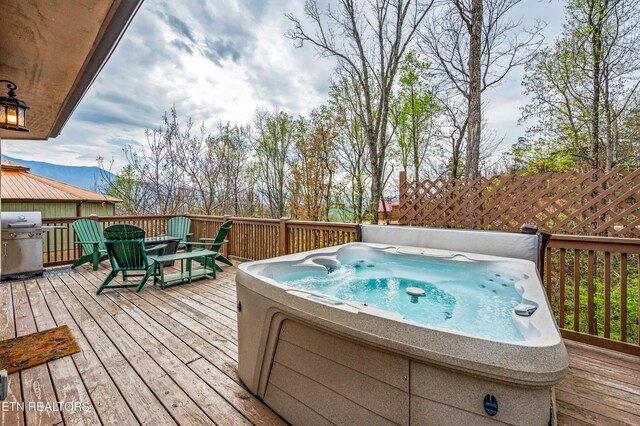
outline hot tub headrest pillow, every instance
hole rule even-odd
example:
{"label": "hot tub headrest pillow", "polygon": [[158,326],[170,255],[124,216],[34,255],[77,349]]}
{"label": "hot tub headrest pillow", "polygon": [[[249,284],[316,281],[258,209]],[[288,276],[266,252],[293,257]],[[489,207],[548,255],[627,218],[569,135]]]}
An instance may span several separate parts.
{"label": "hot tub headrest pillow", "polygon": [[392,226],[362,225],[362,242],[430,248],[483,254],[521,259],[533,261],[537,266],[538,262],[538,235],[504,232],[429,228],[406,226]]}

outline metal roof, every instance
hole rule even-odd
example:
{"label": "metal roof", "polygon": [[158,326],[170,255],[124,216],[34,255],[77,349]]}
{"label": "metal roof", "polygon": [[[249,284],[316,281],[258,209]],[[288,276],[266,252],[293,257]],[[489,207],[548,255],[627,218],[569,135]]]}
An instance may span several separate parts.
{"label": "metal roof", "polygon": [[1,182],[0,194],[3,201],[15,200],[30,201],[38,201],[42,200],[66,202],[103,202],[112,203],[121,202],[120,199],[81,188],[45,177],[29,173],[29,168],[8,160],[1,161],[1,173],[2,177]]}

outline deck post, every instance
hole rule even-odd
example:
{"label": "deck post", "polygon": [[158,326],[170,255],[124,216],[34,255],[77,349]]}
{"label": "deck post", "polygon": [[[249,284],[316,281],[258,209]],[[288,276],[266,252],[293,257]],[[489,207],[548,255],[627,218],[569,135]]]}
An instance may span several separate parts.
{"label": "deck post", "polygon": [[278,253],[280,256],[288,254],[288,238],[287,223],[289,218],[285,217],[281,217],[279,225],[279,251]]}

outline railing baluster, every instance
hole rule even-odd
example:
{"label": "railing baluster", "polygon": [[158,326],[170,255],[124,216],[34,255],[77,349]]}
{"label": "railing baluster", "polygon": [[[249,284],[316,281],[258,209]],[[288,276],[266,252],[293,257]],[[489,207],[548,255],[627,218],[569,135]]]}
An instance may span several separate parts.
{"label": "railing baluster", "polygon": [[560,327],[564,328],[566,324],[565,321],[565,296],[566,270],[566,249],[562,248],[560,250],[560,262],[559,260],[560,268],[560,279],[559,298],[560,296],[559,305],[559,319]]}
{"label": "railing baluster", "polygon": [[589,250],[588,253],[588,302],[587,306],[588,334],[595,334],[594,311],[594,272],[595,254],[593,250]]}
{"label": "railing baluster", "polygon": [[627,253],[621,253],[620,268],[620,337],[621,341],[626,342],[627,340],[627,272]]}
{"label": "railing baluster", "polygon": [[58,241],[58,230],[56,229],[52,230],[54,231],[50,231],[53,233],[54,245],[54,262],[58,262],[58,250],[59,246]]}
{"label": "railing baluster", "polygon": [[610,308],[611,302],[611,252],[605,252],[604,255],[604,337],[609,338],[610,336],[610,322],[611,312]]}
{"label": "railing baluster", "polygon": [[575,249],[574,252],[574,331],[580,331],[580,272],[580,250]]}

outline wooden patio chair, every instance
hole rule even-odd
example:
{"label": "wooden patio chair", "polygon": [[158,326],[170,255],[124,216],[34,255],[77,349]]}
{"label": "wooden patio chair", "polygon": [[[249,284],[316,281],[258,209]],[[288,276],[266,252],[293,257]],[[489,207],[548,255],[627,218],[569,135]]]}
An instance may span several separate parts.
{"label": "wooden patio chair", "polygon": [[98,270],[99,263],[107,259],[108,257],[103,235],[102,227],[100,223],[94,220],[86,219],[81,219],[73,222],[72,226],[78,240],[75,244],[80,245],[83,255],[73,263],[72,268],[75,268],[85,263],[91,262],[93,265],[93,271]]}
{"label": "wooden patio chair", "polygon": [[189,241],[190,238],[193,234],[188,231],[190,231],[191,219],[183,216],[172,217],[168,222],[167,227],[167,234],[161,236],[169,236],[178,238],[182,239],[178,245],[178,248],[184,248],[185,244],[184,243]]}
{"label": "wooden patio chair", "polygon": [[[158,251],[159,255],[163,255],[166,245],[158,245],[152,248],[146,249],[144,241],[145,233],[143,229],[133,225],[123,224],[118,224],[107,227],[104,231],[105,243],[112,270],[95,293],[99,295],[105,288],[119,288],[136,287],[137,293],[141,290],[155,269],[156,265],[155,259],[151,256],[147,256],[147,252]],[[139,283],[108,285],[118,274],[118,272],[122,272],[123,278],[123,283],[130,276],[142,277]],[[133,271],[142,271],[142,274],[129,274]]]}
{"label": "wooden patio chair", "polygon": [[[233,223],[232,220],[228,220],[221,225],[215,238],[200,238],[198,243],[185,243],[186,246],[199,247],[192,250],[194,252],[204,249],[219,252],[222,245],[228,243],[226,237],[231,228]],[[225,264],[231,266],[233,265],[231,261],[221,254],[215,258],[217,261]],[[205,260],[201,258],[193,259],[204,266]],[[221,267],[217,264],[215,264],[215,269],[222,272]]]}

